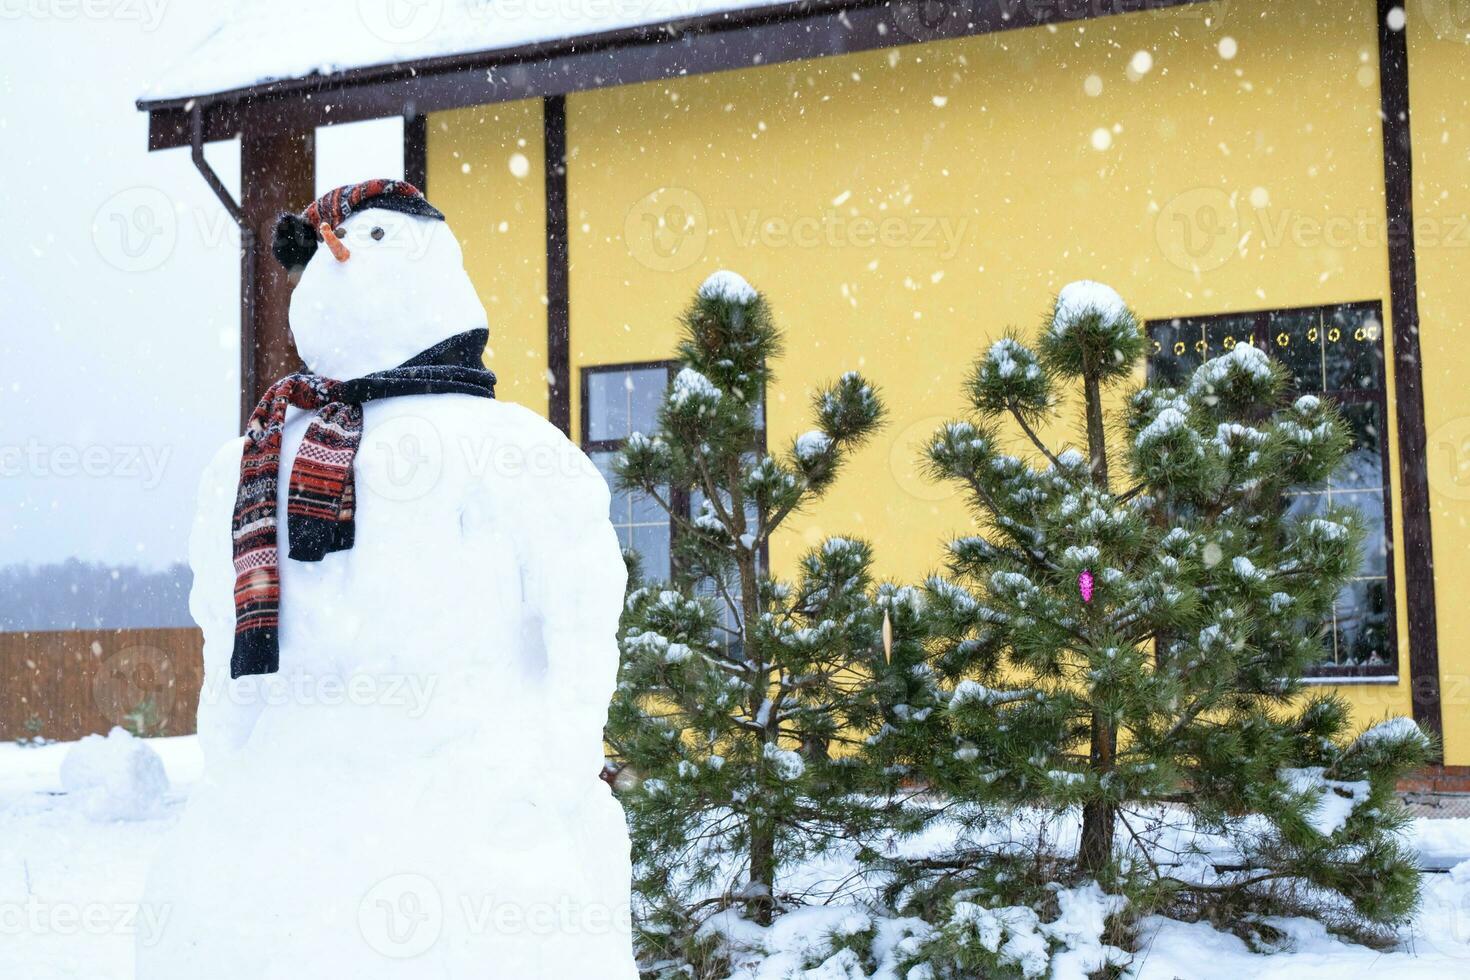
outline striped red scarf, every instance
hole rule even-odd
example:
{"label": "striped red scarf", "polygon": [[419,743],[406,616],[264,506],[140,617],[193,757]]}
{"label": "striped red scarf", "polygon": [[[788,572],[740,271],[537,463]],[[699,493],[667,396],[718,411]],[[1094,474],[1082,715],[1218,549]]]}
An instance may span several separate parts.
{"label": "striped red scarf", "polygon": [[396,368],[343,382],[307,373],[292,374],[270,386],[248,421],[232,530],[235,573],[236,629],[230,676],[273,673],[279,669],[279,632],[280,586],[277,505],[282,436],[288,406],[318,411],[305,433],[289,477],[287,512],[289,558],[300,561],[320,561],[328,553],[352,548],[354,501],[353,463],[362,435],[363,403],[374,399],[427,393],[458,393],[494,398],[495,377],[481,363],[489,331],[480,328],[445,340]]}

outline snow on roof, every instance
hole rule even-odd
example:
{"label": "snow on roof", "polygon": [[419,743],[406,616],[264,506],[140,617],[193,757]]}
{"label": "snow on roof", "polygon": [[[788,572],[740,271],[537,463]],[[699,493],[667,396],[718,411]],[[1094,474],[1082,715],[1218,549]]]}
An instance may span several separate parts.
{"label": "snow on roof", "polygon": [[739,10],[791,4],[791,0],[311,0],[236,0],[216,29],[188,54],[152,82],[140,97],[144,102],[186,98],[246,88],[270,82],[439,57],[508,49]]}

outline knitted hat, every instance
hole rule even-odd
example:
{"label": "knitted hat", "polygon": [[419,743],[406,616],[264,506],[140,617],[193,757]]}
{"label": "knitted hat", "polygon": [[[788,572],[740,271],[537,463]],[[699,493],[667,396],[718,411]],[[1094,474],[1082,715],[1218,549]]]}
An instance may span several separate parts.
{"label": "knitted hat", "polygon": [[320,240],[318,229],[323,222],[334,230],[351,215],[373,208],[389,210],[442,220],[445,216],[430,204],[419,189],[406,180],[374,179],[340,187],[328,192],[309,205],[301,215],[282,213],[278,219],[272,243],[272,252],[279,262],[289,270],[303,268],[317,250]]}

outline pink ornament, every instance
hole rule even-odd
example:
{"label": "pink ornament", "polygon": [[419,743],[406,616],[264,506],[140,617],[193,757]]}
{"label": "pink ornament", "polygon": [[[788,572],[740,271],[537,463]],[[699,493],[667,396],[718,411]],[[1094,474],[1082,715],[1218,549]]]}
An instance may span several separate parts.
{"label": "pink ornament", "polygon": [[1094,591],[1094,578],[1090,570],[1083,570],[1078,577],[1078,586],[1081,597],[1084,603],[1088,604],[1092,603]]}

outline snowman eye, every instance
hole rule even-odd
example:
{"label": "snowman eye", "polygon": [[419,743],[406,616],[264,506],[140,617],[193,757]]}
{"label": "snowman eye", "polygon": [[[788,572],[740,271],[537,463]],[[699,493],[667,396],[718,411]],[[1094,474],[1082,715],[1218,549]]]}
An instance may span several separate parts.
{"label": "snowman eye", "polygon": [[382,240],[385,234],[383,227],[375,227],[371,229],[370,235],[373,240]]}
{"label": "snowman eye", "polygon": [[332,230],[335,236],[340,240],[346,238],[345,230],[345,226],[339,226]]}

